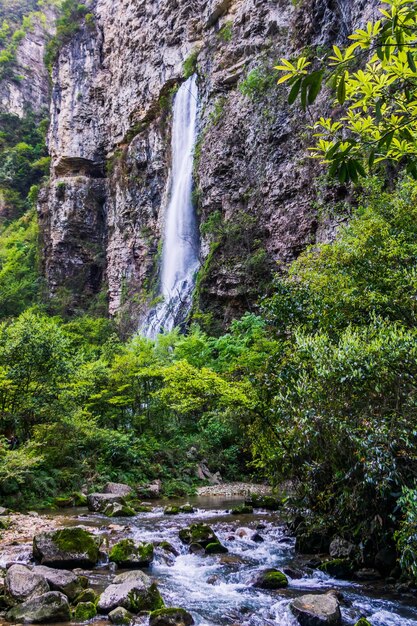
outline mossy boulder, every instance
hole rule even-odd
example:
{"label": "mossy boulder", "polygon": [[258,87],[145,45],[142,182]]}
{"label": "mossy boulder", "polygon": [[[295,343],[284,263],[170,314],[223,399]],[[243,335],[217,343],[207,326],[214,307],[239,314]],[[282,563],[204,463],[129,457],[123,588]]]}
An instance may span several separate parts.
{"label": "mossy boulder", "polygon": [[123,505],[126,504],[125,498],[123,496],[116,494],[93,493],[87,496],[87,504],[90,511],[97,512],[103,512],[109,504],[119,503]]}
{"label": "mossy boulder", "polygon": [[73,494],[73,498],[74,506],[79,507],[83,507],[87,506],[87,496],[84,494],[80,492],[76,492]]}
{"label": "mossy boulder", "polygon": [[353,575],[354,569],[354,563],[348,559],[332,559],[321,564],[318,569],[323,572],[335,578],[342,578],[340,579],[348,578]]}
{"label": "mossy boulder", "polygon": [[245,504],[253,507],[254,508],[261,508],[272,511],[276,511],[282,508],[282,502],[277,498],[273,496],[252,494],[245,499]]}
{"label": "mossy boulder", "polygon": [[75,604],[92,602],[95,603],[97,602],[98,596],[96,592],[92,589],[90,588],[86,588],[88,589],[85,589],[75,598],[74,603]]}
{"label": "mossy boulder", "polygon": [[109,560],[123,567],[147,567],[152,562],[154,555],[154,549],[152,544],[146,543],[135,544],[135,542],[131,539],[124,539],[114,545],[109,554]]}
{"label": "mossy boulder", "polygon": [[78,603],[74,611],[74,619],[81,622],[84,622],[94,618],[97,614],[96,604],[92,602],[82,602]]}
{"label": "mossy boulder", "polygon": [[181,506],[180,509],[180,513],[194,513],[195,511],[195,509],[191,504],[187,503],[186,504]]}
{"label": "mossy boulder", "polygon": [[178,515],[180,512],[180,508],[177,506],[168,506],[164,508],[164,515]]}
{"label": "mossy boulder", "polygon": [[111,518],[118,517],[132,517],[136,515],[135,510],[131,507],[127,505],[119,503],[111,503],[106,506],[103,512],[106,516]]}
{"label": "mossy boulder", "polygon": [[115,577],[112,584],[108,586],[100,597],[97,606],[99,612],[107,614],[118,607],[122,607],[133,613],[138,613],[142,611],[153,611],[165,607],[157,586],[150,577],[140,571],[129,571]]}
{"label": "mossy boulder", "polygon": [[6,615],[6,619],[11,622],[28,623],[49,623],[68,622],[71,618],[71,613],[68,599],[61,592],[48,592],[16,606],[9,610]]}
{"label": "mossy boulder", "polygon": [[253,506],[247,504],[243,504],[236,507],[235,507],[231,510],[231,514],[235,515],[244,514],[252,514],[253,512]]}
{"label": "mossy boulder", "polygon": [[208,525],[200,523],[196,523],[191,525],[190,526],[179,531],[179,537],[183,543],[189,545],[194,544],[198,544],[205,549],[210,543],[220,543],[217,537],[212,529]]}
{"label": "mossy boulder", "polygon": [[127,498],[127,503],[129,507],[133,508],[136,513],[145,512],[150,512],[152,511],[152,507],[148,505],[142,503],[142,501],[137,498],[133,497],[131,498]]}
{"label": "mossy boulder", "polygon": [[253,585],[255,587],[263,589],[274,590],[286,588],[289,585],[288,580],[285,574],[279,570],[275,569],[269,569],[260,573]]}
{"label": "mossy boulder", "polygon": [[149,626],[191,626],[195,623],[191,614],[182,608],[165,608],[150,613]]}
{"label": "mossy boulder", "polygon": [[205,553],[209,555],[216,554],[224,554],[228,552],[228,549],[219,542],[215,542],[208,544],[205,549]]}
{"label": "mossy boulder", "polygon": [[79,527],[73,527],[49,532],[41,533],[33,538],[33,553],[34,559],[44,565],[55,565],[58,567],[89,567],[97,564],[99,560],[99,553],[102,540],[101,538]]}
{"label": "mossy boulder", "polygon": [[355,626],[371,626],[370,622],[365,618],[361,618],[356,622]]}
{"label": "mossy boulder", "polygon": [[133,620],[133,615],[123,607],[117,607],[109,613],[109,618],[112,623],[118,625],[123,625],[127,626]]}

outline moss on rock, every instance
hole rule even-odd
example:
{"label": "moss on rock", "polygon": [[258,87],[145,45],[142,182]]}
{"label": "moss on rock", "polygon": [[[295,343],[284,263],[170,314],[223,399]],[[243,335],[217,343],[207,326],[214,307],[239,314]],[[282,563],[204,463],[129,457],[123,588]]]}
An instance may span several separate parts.
{"label": "moss on rock", "polygon": [[98,598],[97,594],[93,589],[89,588],[88,589],[84,589],[74,600],[74,604],[85,603],[91,602],[96,603]]}
{"label": "moss on rock", "polygon": [[205,549],[206,554],[210,555],[211,554],[223,554],[228,552],[228,549],[219,542],[215,542],[208,544]]}
{"label": "moss on rock", "polygon": [[193,626],[194,621],[190,613],[184,609],[172,607],[161,609],[151,612],[149,620],[149,626]]}
{"label": "moss on rock", "polygon": [[180,512],[180,508],[177,506],[168,506],[164,508],[164,515],[178,515]]}
{"label": "moss on rock", "polygon": [[83,622],[87,621],[93,618],[97,615],[96,605],[92,602],[80,602],[76,607],[74,613],[74,619]]}
{"label": "moss on rock", "polygon": [[132,539],[124,539],[114,545],[109,554],[109,559],[118,565],[135,566],[141,567],[142,566],[148,566],[153,559],[154,553],[154,549],[152,544],[135,544]]}
{"label": "moss on rock", "polygon": [[55,532],[52,538],[53,542],[61,552],[72,554],[74,553],[79,554],[85,553],[91,562],[97,562],[99,557],[99,545],[95,538],[87,531],[81,528],[66,528]]}
{"label": "moss on rock", "polygon": [[370,622],[365,618],[361,618],[356,622],[355,626],[371,626]]}
{"label": "moss on rock", "polygon": [[336,578],[343,578],[348,577],[352,574],[354,570],[354,566],[353,562],[348,559],[339,558],[327,561],[321,564],[318,569],[323,572],[327,574]]}
{"label": "moss on rock", "polygon": [[179,530],[179,536],[182,542],[189,545],[194,544],[198,544],[205,548],[211,543],[219,543],[218,539],[214,532],[208,525],[204,524],[196,523],[198,524],[193,524],[186,528]]}
{"label": "moss on rock", "polygon": [[231,514],[235,515],[244,514],[252,514],[253,512],[253,507],[250,505],[246,504],[242,504],[242,505],[235,507],[231,510]]}
{"label": "moss on rock", "polygon": [[279,570],[274,569],[266,570],[260,574],[254,584],[254,586],[263,589],[275,590],[277,589],[286,588],[288,585],[288,580],[285,574]]}

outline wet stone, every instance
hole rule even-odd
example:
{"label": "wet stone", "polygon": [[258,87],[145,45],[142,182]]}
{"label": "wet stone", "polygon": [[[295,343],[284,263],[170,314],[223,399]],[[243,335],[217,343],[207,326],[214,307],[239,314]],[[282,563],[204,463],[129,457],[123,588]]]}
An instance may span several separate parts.
{"label": "wet stone", "polygon": [[338,599],[332,592],[327,594],[317,595],[310,594],[302,596],[294,600],[290,605],[291,611],[297,619],[301,626],[339,626],[341,623],[341,613]]}
{"label": "wet stone", "polygon": [[21,604],[9,610],[6,615],[7,619],[12,622],[31,623],[65,622],[70,621],[71,617],[70,607],[66,596],[59,592],[48,592],[35,598],[28,600]]}

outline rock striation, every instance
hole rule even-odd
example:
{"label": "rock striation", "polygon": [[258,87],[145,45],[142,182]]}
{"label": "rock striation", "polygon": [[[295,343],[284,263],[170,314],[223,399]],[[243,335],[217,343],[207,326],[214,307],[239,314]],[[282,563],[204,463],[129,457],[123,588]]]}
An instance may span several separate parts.
{"label": "rock striation", "polygon": [[304,117],[298,109],[288,110],[285,89],[277,89],[272,68],[277,59],[304,46],[326,46],[345,37],[351,28],[372,15],[378,0],[304,0],[295,7],[287,0],[164,0],[156,3],[145,0],[95,0],[93,20],[82,26],[61,52],[53,72],[49,147],[52,160],[51,181],[40,197],[39,212],[43,238],[44,269],[51,295],[67,290],[70,308],[85,304],[104,289],[108,295],[108,309],[134,328],[157,292],[158,262],[170,176],[171,114],[172,95],[187,73],[197,72],[199,87],[199,138],[195,160],[195,198],[202,227],[202,267],[194,310],[225,322],[248,307],[267,288],[272,272],[290,262],[306,245],[332,235],[332,225],[319,221],[316,205],[320,192],[312,182],[316,166],[304,158],[302,132]]}

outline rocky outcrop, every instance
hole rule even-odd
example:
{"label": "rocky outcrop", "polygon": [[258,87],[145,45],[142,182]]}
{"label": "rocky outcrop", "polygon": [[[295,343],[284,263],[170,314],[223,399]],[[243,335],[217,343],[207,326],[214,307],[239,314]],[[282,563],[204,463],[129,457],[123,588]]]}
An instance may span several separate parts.
{"label": "rocky outcrop", "polygon": [[121,607],[133,613],[137,613],[141,611],[151,611],[159,609],[164,605],[156,585],[151,578],[142,572],[136,572],[129,572],[116,576],[112,584],[106,588],[99,600],[97,607],[99,612],[107,614],[118,607]]}
{"label": "rocky outcrop", "polygon": [[73,527],[55,531],[42,533],[34,537],[33,542],[33,555],[35,560],[39,561],[41,565],[54,565],[58,567],[85,567],[96,565],[99,559],[99,549],[102,541],[100,537],[96,536],[81,528]]}
{"label": "rocky outcrop", "polygon": [[313,595],[313,594],[302,596],[293,601],[290,605],[291,610],[297,619],[301,626],[337,626],[341,624],[341,615],[339,603],[336,595],[330,592],[322,595]]}
{"label": "rocky outcrop", "polygon": [[9,610],[6,615],[7,619],[12,622],[27,623],[49,623],[68,622],[71,618],[71,613],[69,604],[67,599],[61,592],[48,592],[44,594],[27,601]]}
{"label": "rocky outcrop", "polygon": [[323,46],[341,38],[372,11],[378,0],[317,0],[295,4],[284,0],[162,0],[158,4],[139,0],[97,0],[94,9],[95,22],[84,26],[62,51],[53,74],[52,120],[49,141],[52,164],[51,183],[40,199],[39,211],[44,243],[44,269],[52,295],[65,288],[72,306],[85,302],[107,285],[110,314],[125,313],[120,318],[133,328],[156,291],[160,242],[170,178],[170,140],[172,91],[183,79],[185,70],[198,73],[200,100],[200,133],[195,162],[196,185],[195,198],[203,227],[202,268],[194,311],[224,322],[243,311],[267,289],[273,270],[290,262],[307,244],[329,236],[329,227],[319,221],[315,203],[319,198],[313,182],[316,167],[304,157],[301,130],[304,118],[298,109],[288,110],[285,89],[277,89],[272,67],[276,59],[304,45]]}

